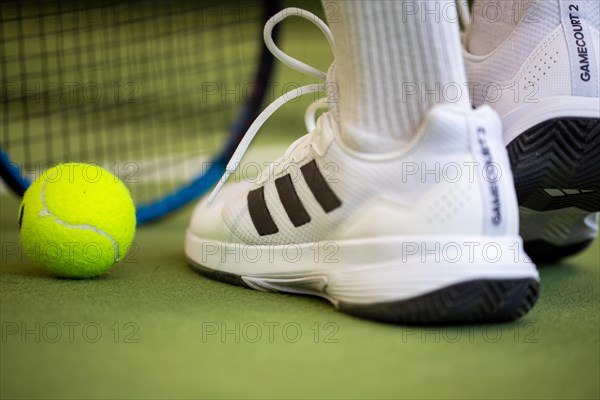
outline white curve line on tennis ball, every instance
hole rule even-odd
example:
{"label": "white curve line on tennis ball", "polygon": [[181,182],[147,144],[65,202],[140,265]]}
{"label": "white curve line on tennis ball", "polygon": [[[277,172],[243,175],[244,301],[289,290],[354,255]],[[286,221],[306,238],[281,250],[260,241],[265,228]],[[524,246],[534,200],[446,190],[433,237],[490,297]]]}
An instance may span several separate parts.
{"label": "white curve line on tennis ball", "polygon": [[39,214],[40,217],[47,216],[51,217],[58,223],[68,228],[86,230],[90,230],[101,235],[105,237],[111,241],[113,245],[115,253],[115,264],[119,258],[119,250],[118,243],[108,234],[104,231],[97,228],[91,225],[83,224],[79,225],[75,225],[67,223],[61,220],[55,215],[50,212],[46,204],[45,199],[45,192],[48,182],[49,181],[45,180],[41,192],[41,201],[43,208]]}

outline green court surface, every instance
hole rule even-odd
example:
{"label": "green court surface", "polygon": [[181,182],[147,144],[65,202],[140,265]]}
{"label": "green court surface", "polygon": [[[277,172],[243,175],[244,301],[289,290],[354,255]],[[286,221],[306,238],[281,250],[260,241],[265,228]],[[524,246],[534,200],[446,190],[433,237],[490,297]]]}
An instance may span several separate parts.
{"label": "green court surface", "polygon": [[190,210],[138,231],[135,242],[139,251],[101,278],[78,281],[52,278],[30,263],[18,250],[17,200],[2,195],[2,265],[0,269],[0,315],[2,331],[0,358],[2,398],[438,398],[473,398],[598,399],[599,393],[599,241],[584,253],[559,264],[541,267],[542,291],[538,305],[523,319],[509,324],[426,328],[387,325],[358,319],[336,311],[327,301],[310,297],[258,292],[209,280],[197,274],[186,264],[181,243]]}
{"label": "green court surface", "polygon": [[[1,227],[0,308],[0,398],[86,399],[109,398],[302,398],[539,399],[598,399],[600,395],[600,244],[598,240],[582,254],[553,265],[541,266],[542,290],[538,305],[527,315],[514,323],[439,327],[394,326],[359,319],[339,312],[320,298],[258,292],[205,279],[187,265],[183,252],[184,231],[193,208],[189,207],[160,222],[139,228],[133,253],[106,275],[88,280],[53,279],[30,262],[20,249],[17,220],[18,200],[8,193],[1,193]],[[287,105],[266,124],[264,133],[259,133],[252,157],[264,162],[277,154],[272,145],[280,147],[303,133],[302,112],[311,99]],[[301,60],[314,60],[317,67],[326,68],[332,58],[316,27],[298,35],[299,23],[291,23],[283,32],[282,47]],[[311,79],[279,67],[275,82],[311,83]]]}

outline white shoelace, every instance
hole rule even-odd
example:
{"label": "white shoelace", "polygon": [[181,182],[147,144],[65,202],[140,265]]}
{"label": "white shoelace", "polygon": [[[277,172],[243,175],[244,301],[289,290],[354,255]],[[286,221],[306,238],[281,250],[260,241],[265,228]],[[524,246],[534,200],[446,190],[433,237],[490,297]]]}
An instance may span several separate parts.
{"label": "white shoelace", "polygon": [[[231,174],[234,173],[252,141],[262,126],[273,113],[286,103],[298,97],[315,92],[327,92],[327,85],[323,83],[317,83],[299,87],[288,92],[278,98],[265,108],[252,124],[244,135],[227,165],[224,174],[210,195],[208,201],[211,204]],[[291,16],[297,16],[311,21],[322,31],[335,54],[335,46],[333,36],[328,26],[317,16],[303,9],[293,7],[282,10],[269,19],[265,25],[263,33],[265,43],[270,52],[278,59],[293,69],[324,81],[328,79],[328,74],[288,55],[276,46],[272,37],[272,31],[276,25]],[[326,97],[312,103],[308,108],[305,115],[305,122],[309,132],[315,127],[314,117],[317,110],[326,106]],[[287,157],[310,137],[303,136],[296,141],[289,147],[283,157]]]}
{"label": "white shoelace", "polygon": [[[278,59],[291,68],[324,81],[333,80],[333,67],[327,73],[298,60],[290,56],[277,47],[272,37],[274,27],[288,17],[295,16],[300,17],[312,22],[322,31],[335,55],[335,44],[332,33],[326,23],[314,14],[300,8],[290,7],[279,12],[269,19],[265,25],[263,33],[264,42],[271,53]],[[234,173],[252,141],[262,126],[274,112],[289,101],[307,94],[317,92],[327,92],[327,84],[321,83],[315,83],[294,89],[279,97],[263,110],[251,125],[243,137],[225,168],[225,172],[210,195],[208,200],[211,205],[230,175]],[[305,115],[305,124],[308,132],[312,132],[315,127],[315,117],[317,110],[328,107],[332,104],[335,113],[335,101],[327,98],[321,98],[310,105],[307,109]],[[470,18],[468,0],[456,0],[458,14],[464,29],[468,29]],[[312,135],[305,135],[294,142],[286,151],[282,158],[287,158],[300,147],[307,145],[313,140]]]}

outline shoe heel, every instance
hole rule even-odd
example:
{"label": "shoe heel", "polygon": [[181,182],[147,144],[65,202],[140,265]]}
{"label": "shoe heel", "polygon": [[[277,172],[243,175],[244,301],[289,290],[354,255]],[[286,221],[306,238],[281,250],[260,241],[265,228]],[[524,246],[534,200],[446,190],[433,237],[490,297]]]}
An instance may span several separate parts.
{"label": "shoe heel", "polygon": [[[417,246],[406,246],[405,255],[388,264],[377,264],[349,270],[344,267],[328,277],[326,292],[336,306],[348,313],[365,318],[393,323],[414,324],[440,324],[512,321],[525,315],[535,304],[539,296],[540,285],[538,271],[525,255],[519,237],[459,238],[445,239],[440,237],[438,241],[421,243]],[[445,249],[453,247],[457,251],[451,256]],[[494,247],[494,260],[488,251]],[[472,251],[468,248],[472,245],[476,246]]]}
{"label": "shoe heel", "polygon": [[364,318],[393,323],[429,325],[464,323],[501,322],[516,320],[526,314],[535,304],[539,296],[540,285],[537,280],[529,278],[506,280],[478,280],[460,283],[409,300],[369,304],[352,304],[340,302],[338,308],[350,314]]}
{"label": "shoe heel", "polygon": [[565,117],[545,121],[525,131],[507,146],[515,183],[519,205],[537,211],[555,210],[570,207],[575,207],[588,211],[600,211],[600,119],[594,118]]}

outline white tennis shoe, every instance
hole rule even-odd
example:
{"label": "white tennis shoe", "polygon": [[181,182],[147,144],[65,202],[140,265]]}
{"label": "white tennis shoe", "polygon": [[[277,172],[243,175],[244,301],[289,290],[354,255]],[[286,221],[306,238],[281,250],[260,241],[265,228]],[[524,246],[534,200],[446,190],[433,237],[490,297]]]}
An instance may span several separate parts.
{"label": "white tennis shoe", "polygon": [[598,66],[599,54],[599,7],[596,1],[565,2],[554,0],[543,2],[543,8],[536,9],[541,3],[530,3],[530,10],[539,11],[523,19],[505,41],[487,55],[474,55],[469,53],[469,47],[477,46],[478,41],[487,39],[475,31],[466,31],[465,65],[468,79],[473,88],[472,99],[475,106],[487,104],[496,110],[502,119],[504,142],[507,146],[515,179],[516,191],[521,208],[520,231],[525,243],[525,249],[535,262],[549,262],[578,252],[590,245],[598,232],[598,213],[600,206],[600,109]]}
{"label": "white tennis shoe", "polygon": [[[259,181],[224,185],[197,205],[186,234],[185,253],[191,264],[200,272],[209,277],[259,290],[317,295],[329,300],[336,307],[351,314],[381,321],[405,323],[445,323],[513,320],[525,314],[537,301],[539,285],[538,272],[525,253],[518,232],[518,208],[499,118],[489,106],[467,111],[451,106],[437,106],[430,110],[412,142],[401,151],[375,155],[357,152],[346,146],[340,138],[335,105],[330,97],[330,111],[323,113],[314,124],[308,116],[309,133],[296,141],[274,165],[263,172]],[[278,99],[248,132],[228,167],[228,174],[234,171],[250,141],[264,120],[282,101]],[[266,26],[267,45],[271,48],[269,29],[286,16],[300,14],[288,9],[274,17]],[[333,44],[327,26],[314,15],[302,11],[302,15],[315,22]],[[308,71],[305,64],[282,57],[275,48],[274,54],[290,65]],[[333,65],[327,78],[332,82],[335,73]],[[299,89],[297,94],[316,89]]]}

